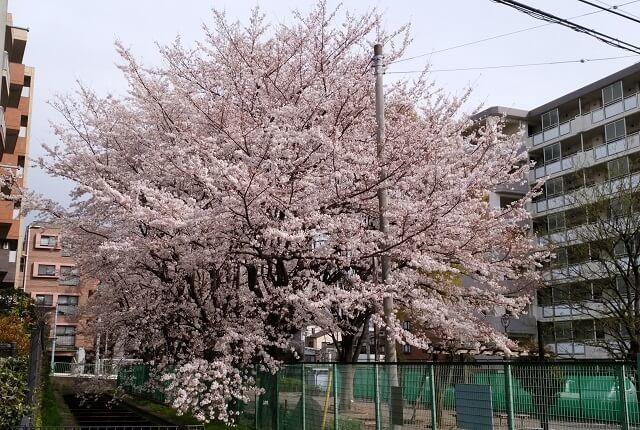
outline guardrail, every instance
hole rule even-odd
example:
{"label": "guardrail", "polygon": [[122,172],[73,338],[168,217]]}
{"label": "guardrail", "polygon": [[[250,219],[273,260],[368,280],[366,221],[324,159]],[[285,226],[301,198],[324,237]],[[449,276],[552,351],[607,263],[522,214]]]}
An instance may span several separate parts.
{"label": "guardrail", "polygon": [[53,362],[53,372],[54,376],[85,377],[96,377],[94,376],[108,377],[114,379],[117,377],[120,366],[116,363],[109,362],[103,363],[82,363],[60,362]]}

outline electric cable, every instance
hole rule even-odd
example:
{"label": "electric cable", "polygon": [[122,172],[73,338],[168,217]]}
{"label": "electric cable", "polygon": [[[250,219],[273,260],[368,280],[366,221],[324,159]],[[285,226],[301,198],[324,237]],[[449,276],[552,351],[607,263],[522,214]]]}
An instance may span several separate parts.
{"label": "electric cable", "polygon": [[628,58],[635,57],[640,57],[640,55],[626,55],[624,56],[594,58],[587,58],[568,60],[563,60],[543,62],[534,63],[514,64],[488,66],[468,67],[460,68],[438,69],[431,70],[427,69],[419,70],[397,71],[387,71],[386,74],[400,74],[423,73],[428,72],[432,73],[439,72],[446,72],[467,71],[480,70],[501,69],[516,68],[554,65],[558,65],[576,63],[585,63]]}
{"label": "electric cable", "polygon": [[[409,57],[399,59],[386,64],[391,64],[403,62],[427,56],[460,48],[473,45],[480,43],[505,37],[524,32],[552,25],[554,24],[550,22],[525,28],[480,39],[445,48],[439,49]],[[576,19],[604,12],[602,10],[598,10],[567,18],[570,19]],[[635,0],[611,6],[611,8],[617,8],[639,2],[640,0]],[[632,15],[628,12],[625,13]]]}

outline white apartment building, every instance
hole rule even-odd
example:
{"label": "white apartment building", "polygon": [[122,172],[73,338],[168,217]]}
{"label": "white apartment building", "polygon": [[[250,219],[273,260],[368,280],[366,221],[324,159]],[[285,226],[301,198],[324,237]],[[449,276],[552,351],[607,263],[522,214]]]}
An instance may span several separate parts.
{"label": "white apartment building", "polygon": [[544,272],[543,276],[546,287],[538,292],[534,311],[545,347],[560,357],[583,358],[606,358],[606,351],[589,344],[603,336],[597,318],[586,316],[575,304],[598,300],[598,278],[591,281],[573,276],[579,265],[590,264],[568,247],[576,228],[589,228],[584,216],[584,203],[576,197],[591,187],[615,185],[616,181],[627,180],[635,184],[640,184],[640,107],[640,62],[529,111],[494,106],[482,112],[478,116],[502,115],[507,117],[511,123],[518,123],[525,133],[525,145],[530,158],[536,164],[527,181],[532,186],[542,178],[546,180],[543,192],[532,204],[530,209],[537,240],[556,244],[556,259]]}

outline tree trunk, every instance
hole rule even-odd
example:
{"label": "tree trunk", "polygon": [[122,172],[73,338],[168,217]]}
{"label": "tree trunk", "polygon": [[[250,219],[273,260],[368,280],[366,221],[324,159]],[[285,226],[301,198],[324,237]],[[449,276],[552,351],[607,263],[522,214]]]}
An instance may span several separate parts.
{"label": "tree trunk", "polygon": [[[350,364],[343,364],[340,366],[340,391],[339,408],[340,412],[352,410],[353,400],[353,394],[355,370],[354,366]],[[338,381],[334,381],[336,384]]]}

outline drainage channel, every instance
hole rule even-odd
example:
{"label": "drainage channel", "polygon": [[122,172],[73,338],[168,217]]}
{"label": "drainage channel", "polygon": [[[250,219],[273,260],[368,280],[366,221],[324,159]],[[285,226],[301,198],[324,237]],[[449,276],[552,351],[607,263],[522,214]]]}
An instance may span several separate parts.
{"label": "drainage channel", "polygon": [[175,428],[172,426],[167,426],[167,422],[160,422],[130,409],[121,403],[114,401],[111,397],[104,396],[97,398],[83,400],[74,395],[65,395],[64,400],[80,428],[87,429],[98,427],[102,429],[109,429],[134,428],[138,429],[149,428]]}

